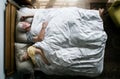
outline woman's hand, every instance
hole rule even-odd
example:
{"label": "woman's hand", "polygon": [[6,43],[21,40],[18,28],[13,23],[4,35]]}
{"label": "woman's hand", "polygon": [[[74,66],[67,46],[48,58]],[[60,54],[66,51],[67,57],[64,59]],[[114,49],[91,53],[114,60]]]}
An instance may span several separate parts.
{"label": "woman's hand", "polygon": [[21,56],[20,60],[21,62],[24,61],[28,60],[30,57],[29,57],[27,52],[26,52]]}

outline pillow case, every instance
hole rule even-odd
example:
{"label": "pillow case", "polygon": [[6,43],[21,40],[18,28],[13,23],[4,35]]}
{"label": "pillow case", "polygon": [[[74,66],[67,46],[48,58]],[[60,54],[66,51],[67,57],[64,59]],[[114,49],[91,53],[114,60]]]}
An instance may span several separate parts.
{"label": "pillow case", "polygon": [[21,56],[25,53],[28,46],[30,46],[30,44],[19,43],[15,43],[15,55],[16,67],[17,71],[26,73],[31,72],[31,74],[34,70],[33,69],[33,65],[31,61],[30,60],[24,61],[20,61]]}
{"label": "pillow case", "polygon": [[[24,43],[27,42],[27,36],[26,36],[26,33],[22,32],[19,31],[16,27],[15,40],[16,42]],[[16,26],[17,27],[17,26]]]}
{"label": "pillow case", "polygon": [[[23,8],[22,8],[19,10],[17,10],[17,21],[19,22],[21,17],[24,16],[34,15],[37,10],[38,9],[32,9],[25,7]],[[28,18],[30,19],[27,19],[27,21],[31,22],[32,18]]]}

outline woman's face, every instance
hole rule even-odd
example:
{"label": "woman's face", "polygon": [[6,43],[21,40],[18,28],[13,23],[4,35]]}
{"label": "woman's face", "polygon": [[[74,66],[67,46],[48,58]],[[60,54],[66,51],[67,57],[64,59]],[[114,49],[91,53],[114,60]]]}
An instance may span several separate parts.
{"label": "woman's face", "polygon": [[30,31],[31,24],[27,22],[22,22],[22,26],[23,30],[28,31]]}

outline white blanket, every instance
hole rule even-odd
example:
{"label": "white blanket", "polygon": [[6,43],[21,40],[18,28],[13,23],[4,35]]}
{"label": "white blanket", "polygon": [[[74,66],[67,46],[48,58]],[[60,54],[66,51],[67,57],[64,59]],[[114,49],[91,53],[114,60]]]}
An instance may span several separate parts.
{"label": "white blanket", "polygon": [[40,70],[41,70],[47,74],[66,75],[79,75],[92,76],[96,76],[100,74],[102,72],[103,68],[103,63],[104,55],[105,45],[107,38],[107,36],[103,28],[103,24],[102,20],[99,15],[99,11],[95,10],[90,10],[72,7],[73,8],[63,8],[53,9],[41,10],[37,11],[35,16],[34,19],[32,27],[34,32],[37,32],[37,29],[33,27],[35,27],[40,26],[41,22],[46,20],[50,22],[49,23],[46,29],[45,37],[43,41],[35,43],[34,46],[36,46],[43,49],[44,52],[47,58],[51,64],[52,65],[48,66],[38,57],[36,57],[36,61],[40,68]]}

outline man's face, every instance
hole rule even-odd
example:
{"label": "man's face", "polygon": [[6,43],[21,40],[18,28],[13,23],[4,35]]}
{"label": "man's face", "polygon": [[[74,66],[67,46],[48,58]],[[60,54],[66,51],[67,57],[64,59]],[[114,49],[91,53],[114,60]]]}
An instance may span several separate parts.
{"label": "man's face", "polygon": [[22,26],[23,30],[28,31],[30,31],[31,24],[27,22],[22,22]]}

